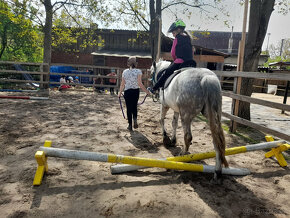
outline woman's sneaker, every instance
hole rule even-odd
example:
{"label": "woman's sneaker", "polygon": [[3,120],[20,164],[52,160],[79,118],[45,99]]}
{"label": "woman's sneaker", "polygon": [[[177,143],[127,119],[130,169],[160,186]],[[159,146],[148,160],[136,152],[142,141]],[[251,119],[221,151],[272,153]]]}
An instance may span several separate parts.
{"label": "woman's sneaker", "polygon": [[133,126],[136,130],[138,127],[138,125],[137,120],[134,120],[134,126]]}
{"label": "woman's sneaker", "polygon": [[127,128],[129,131],[133,131],[132,127],[133,126],[129,124]]}

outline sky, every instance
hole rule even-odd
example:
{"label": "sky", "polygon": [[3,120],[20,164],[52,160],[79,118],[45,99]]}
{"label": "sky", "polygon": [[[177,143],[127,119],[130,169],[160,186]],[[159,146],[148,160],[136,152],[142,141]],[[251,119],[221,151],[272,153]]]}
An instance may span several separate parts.
{"label": "sky", "polygon": [[[223,0],[224,4],[229,10],[230,17],[228,18],[229,22],[229,27],[226,27],[224,24],[225,17],[219,16],[219,20],[210,21],[205,17],[200,16],[199,12],[197,12],[189,19],[181,15],[179,18],[183,19],[187,25],[189,30],[194,30],[201,29],[199,30],[218,31],[231,31],[231,27],[234,27],[233,32],[242,32],[242,27],[244,10],[244,6],[239,5],[237,0]],[[272,44],[276,46],[280,44],[282,39],[290,39],[290,11],[286,16],[278,13],[277,10],[274,10],[271,15],[267,31],[262,50],[266,50],[268,44],[269,47]],[[162,18],[163,32],[166,33],[168,28],[171,23],[175,21],[175,16],[171,16],[173,15],[167,11],[163,13]],[[248,10],[248,16],[249,14],[249,8]],[[269,45],[268,42],[268,37],[269,39]],[[270,35],[267,34],[270,33]]]}

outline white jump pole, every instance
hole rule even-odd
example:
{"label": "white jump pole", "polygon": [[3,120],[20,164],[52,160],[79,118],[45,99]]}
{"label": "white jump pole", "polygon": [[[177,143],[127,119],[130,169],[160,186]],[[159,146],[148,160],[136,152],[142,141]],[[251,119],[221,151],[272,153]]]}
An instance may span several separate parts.
{"label": "white jump pole", "polygon": [[[148,158],[144,158],[128,156],[108,154],[93,152],[81,151],[64,149],[48,147],[40,147],[40,151],[43,151],[47,157],[54,157],[74,159],[81,160],[98,161],[102,162],[119,163],[131,164],[136,165],[150,167],[156,167],[169,169],[180,170],[209,173],[215,173],[215,166],[204,165],[179,162],[173,161],[152,159]],[[223,168],[222,173],[224,174],[241,176],[250,174],[250,170],[243,168]]]}
{"label": "white jump pole", "polygon": [[[280,146],[280,145],[285,143],[284,139],[279,141],[277,141],[267,142],[255,144],[243,146],[230,148],[225,150],[225,155],[232,155],[240,153],[246,153],[244,152],[254,151],[272,148]],[[162,160],[174,161],[183,162],[187,162],[206,159],[215,157],[217,153],[213,152],[200,153],[181,156],[171,157]],[[114,174],[121,173],[138,170],[139,169],[143,169],[148,167],[137,166],[135,165],[122,164],[120,165],[111,166],[111,173]]]}

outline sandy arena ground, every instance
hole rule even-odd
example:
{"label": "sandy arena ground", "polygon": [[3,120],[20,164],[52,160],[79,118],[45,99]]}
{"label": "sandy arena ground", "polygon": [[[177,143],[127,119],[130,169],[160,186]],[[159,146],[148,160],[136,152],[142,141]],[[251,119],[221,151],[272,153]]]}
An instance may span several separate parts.
{"label": "sandy arena ground", "polygon": [[[147,99],[145,103],[139,107],[139,128],[131,133],[126,130],[127,122],[123,119],[118,102],[117,96],[87,92],[64,92],[52,91],[50,100],[44,101],[13,100],[1,99],[0,104],[0,147],[0,217],[135,217],[183,218],[206,217],[290,217],[289,201],[290,191],[290,172],[289,167],[281,168],[275,159],[268,159],[264,157],[265,151],[259,151],[226,157],[231,166],[251,169],[252,174],[244,177],[232,176],[225,176],[223,185],[219,186],[210,184],[211,174],[207,174],[177,171],[155,168],[146,169],[118,175],[111,175],[110,170],[111,163],[81,161],[48,157],[49,172],[45,175],[42,185],[34,188],[32,184],[37,165],[34,156],[39,146],[43,145],[45,140],[51,140],[53,147],[153,158],[163,158],[179,154],[183,141],[183,135],[180,122],[177,134],[177,148],[166,149],[162,144],[162,138],[159,120],[159,104]],[[191,153],[209,151],[213,150],[210,131],[206,123],[198,119],[192,124],[193,142],[190,148]],[[242,138],[236,135],[226,133],[227,147],[241,146],[248,144]],[[171,129],[171,119],[172,112],[170,112],[166,121],[167,128]],[[199,163],[214,164],[214,158]],[[262,139],[261,135],[256,135],[258,140]],[[289,119],[289,115],[285,115],[284,119]],[[144,97],[142,93],[140,102]]]}

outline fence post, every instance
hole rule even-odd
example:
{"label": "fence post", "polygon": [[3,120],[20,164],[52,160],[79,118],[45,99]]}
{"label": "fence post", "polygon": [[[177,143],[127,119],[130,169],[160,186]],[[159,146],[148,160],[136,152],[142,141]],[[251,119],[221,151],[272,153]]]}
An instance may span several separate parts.
{"label": "fence post", "polygon": [[[285,91],[283,100],[283,104],[286,104],[287,100],[288,93],[289,87],[289,82],[288,80],[285,88]],[[284,110],[283,109],[281,113],[284,114]]]}
{"label": "fence post", "polygon": [[[240,94],[242,79],[242,77],[238,77],[234,79],[234,83],[233,92],[236,94]],[[233,99],[232,102],[232,115],[237,116],[238,116],[239,110],[239,103],[240,101],[236,99]],[[237,127],[237,123],[235,121],[231,120],[230,130],[231,132],[235,132]]]}
{"label": "fence post", "polygon": [[[40,81],[41,81],[40,85],[40,89],[43,89],[44,88],[44,84],[43,83],[42,84],[44,75],[42,73],[40,76]],[[40,72],[44,73],[42,72],[44,72],[43,67],[43,63],[41,63],[40,66]]]}

